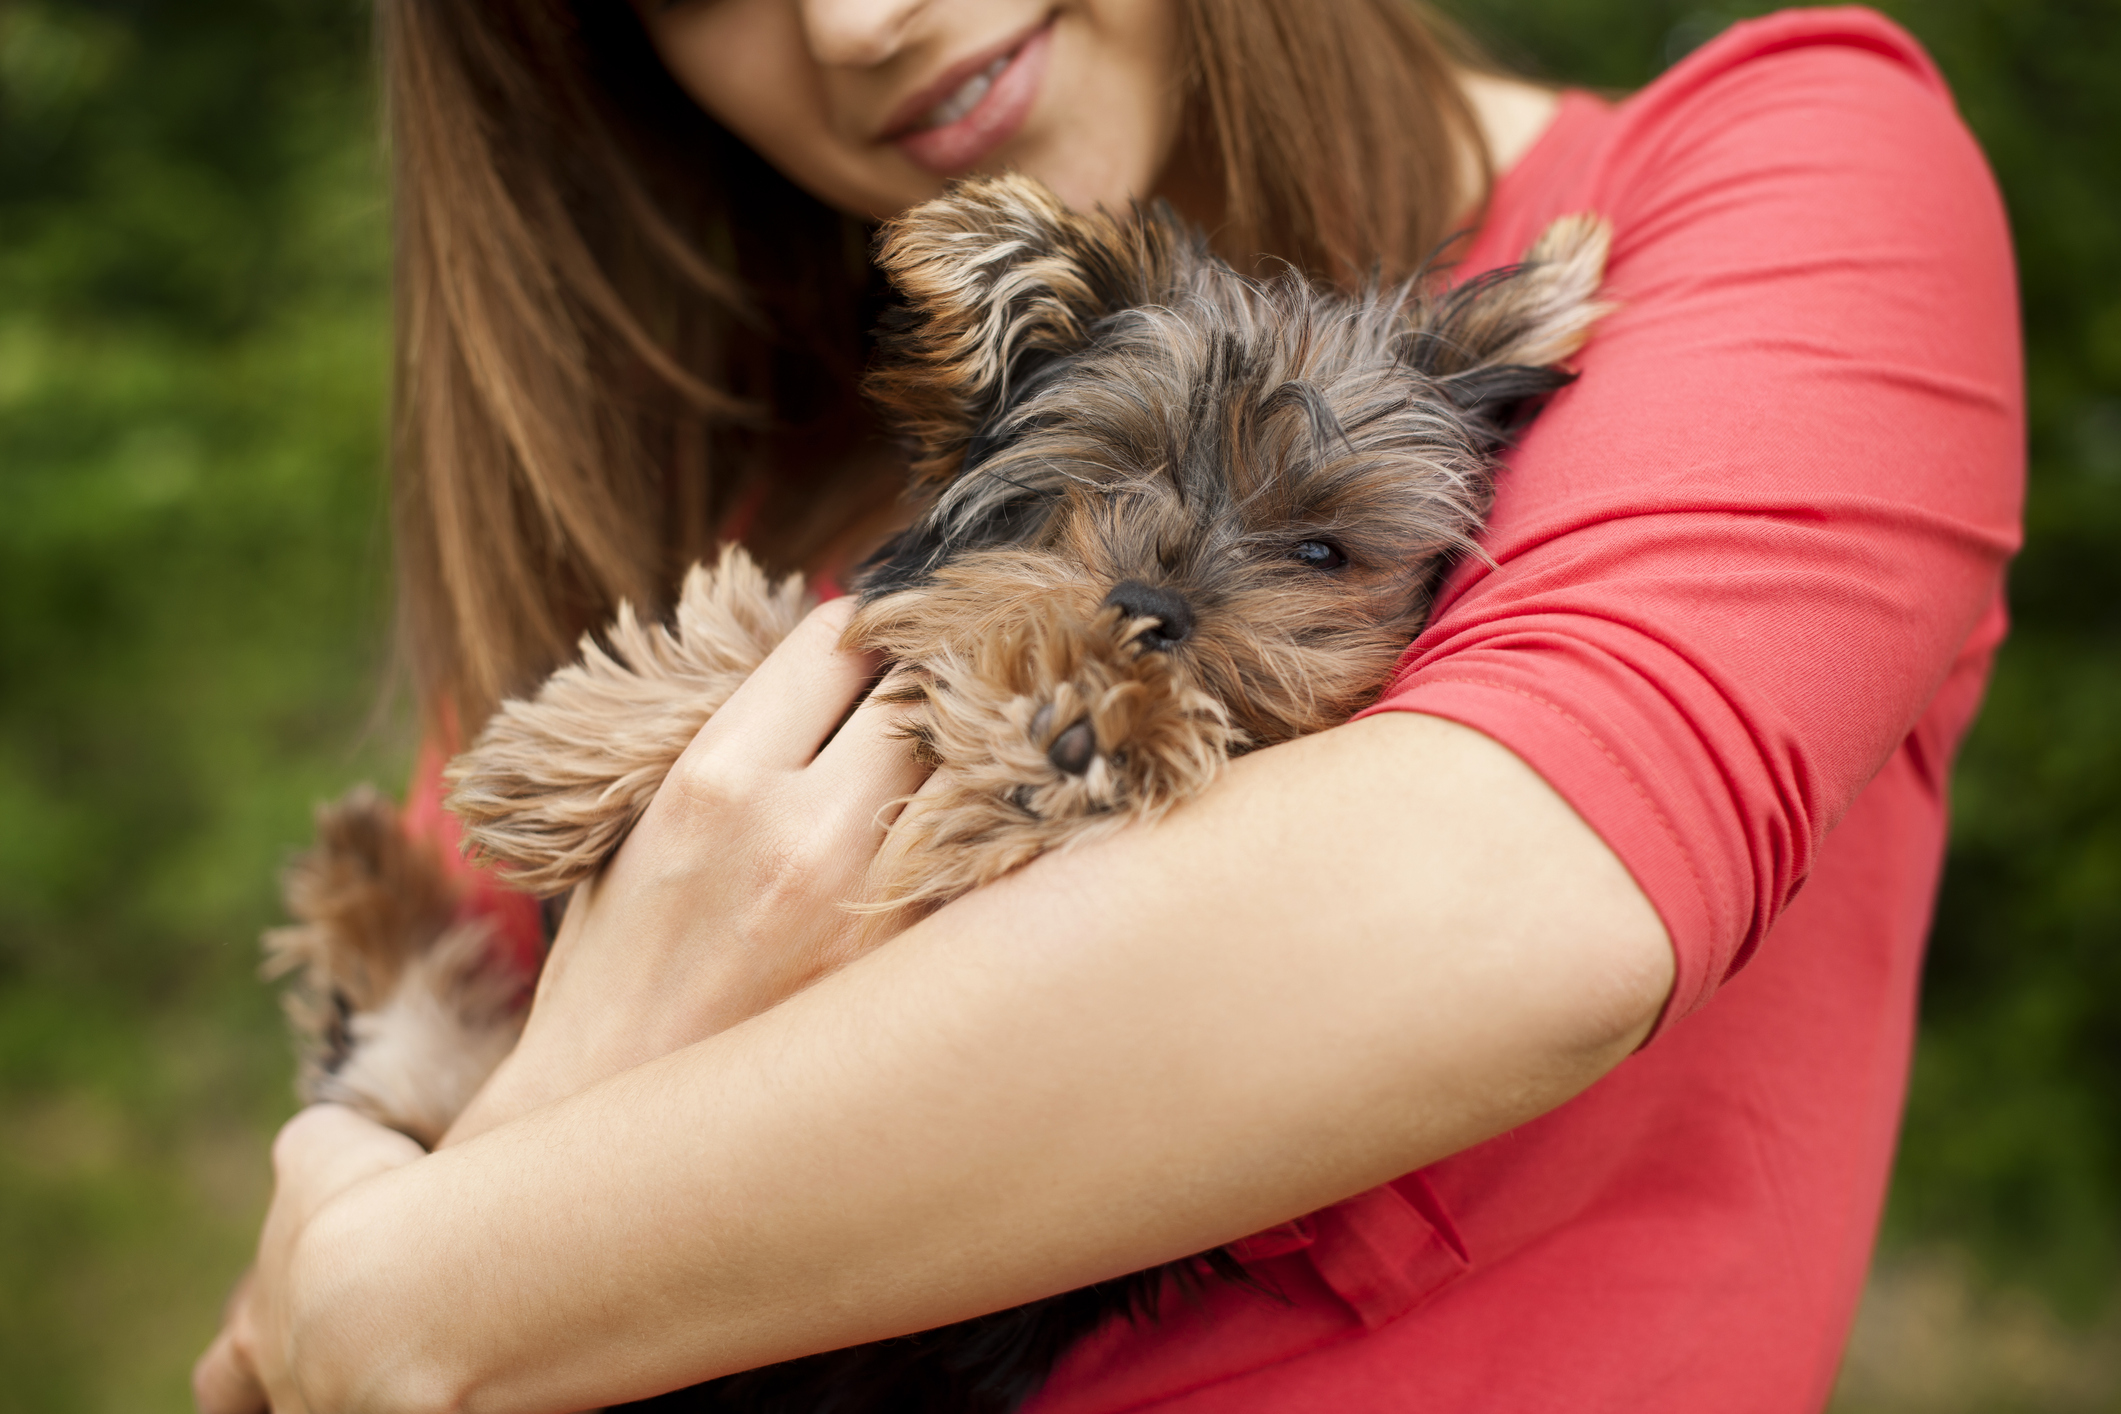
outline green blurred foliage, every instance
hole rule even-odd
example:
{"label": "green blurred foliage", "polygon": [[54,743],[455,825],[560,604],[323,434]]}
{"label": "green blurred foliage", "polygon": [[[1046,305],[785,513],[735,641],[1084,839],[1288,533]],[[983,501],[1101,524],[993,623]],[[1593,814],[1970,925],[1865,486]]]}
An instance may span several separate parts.
{"label": "green blurred foliage", "polygon": [[[274,918],[273,872],[307,833],[307,806],[359,777],[400,779],[408,750],[403,720],[376,709],[389,655],[381,467],[387,362],[386,235],[363,7],[339,0],[0,0],[0,1005],[0,1403],[38,1411],[186,1409],[184,1373],[244,1257],[265,1191],[263,1138],[289,1107],[286,1051],[269,997],[253,978],[255,933]],[[1956,780],[1959,806],[1888,1240],[1969,1246],[1996,1280],[2031,1283],[2079,1314],[2111,1300],[2121,1252],[2121,751],[2111,727],[2121,695],[2121,204],[2121,10],[2108,0],[1905,0],[1887,7],[1932,47],[1997,167],[2019,240],[2030,351],[2033,469],[2030,540],[2013,580],[2018,627]],[[1636,85],[1755,6],[1708,9],[1645,0],[1453,0],[1449,5],[1503,60],[1534,74],[1618,89]]]}
{"label": "green blurred foliage", "polygon": [[190,0],[186,4],[0,3],[0,783],[0,1388],[0,1406],[45,1411],[188,1408],[186,1371],[252,1238],[265,1187],[262,1138],[290,1107],[286,1048],[270,997],[254,978],[255,936],[273,912],[273,875],[305,830],[309,803],[361,773],[401,771],[402,742],[368,728],[381,676],[387,581],[380,478],[388,320],[386,243],[362,8],[313,0]]}

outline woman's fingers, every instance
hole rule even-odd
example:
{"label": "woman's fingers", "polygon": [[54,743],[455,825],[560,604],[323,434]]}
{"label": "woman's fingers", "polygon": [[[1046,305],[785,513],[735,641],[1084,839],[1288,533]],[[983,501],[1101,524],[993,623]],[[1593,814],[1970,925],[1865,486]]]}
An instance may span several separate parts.
{"label": "woman's fingers", "polygon": [[806,774],[805,793],[815,800],[835,803],[838,818],[880,827],[879,813],[892,802],[919,789],[933,768],[919,759],[905,729],[917,705],[884,701],[895,681],[889,677],[862,702],[816,758]]}
{"label": "woman's fingers", "polygon": [[222,1331],[195,1365],[192,1376],[194,1399],[201,1414],[263,1414],[268,1408],[265,1392],[247,1361],[241,1356],[233,1328]]}
{"label": "woman's fingers", "polygon": [[875,676],[876,664],[872,656],[840,648],[840,637],[855,605],[844,597],[819,606],[770,654],[709,721],[677,763],[680,774],[701,769],[708,760],[721,769],[784,771],[800,769],[810,762]]}
{"label": "woman's fingers", "polygon": [[811,613],[699,731],[603,874],[575,897],[546,964],[524,1040],[508,1064],[509,1089],[452,1134],[457,1139],[548,1098],[570,1094],[607,1075],[692,1043],[770,1007],[844,961],[862,924],[844,905],[861,894],[882,837],[882,813],[891,802],[920,788],[927,773],[901,728],[906,706],[863,699],[877,672],[870,657],[840,647],[853,604],[838,600]]}
{"label": "woman's fingers", "polygon": [[681,797],[725,816],[759,806],[778,796],[779,808],[767,807],[768,817],[799,818],[814,844],[820,834],[848,834],[847,847],[866,854],[875,847],[877,816],[890,802],[918,788],[929,773],[902,732],[909,708],[863,696],[875,681],[875,657],[842,648],[841,636],[854,605],[843,598],[820,606],[778,647],[704,727],[672,771]]}

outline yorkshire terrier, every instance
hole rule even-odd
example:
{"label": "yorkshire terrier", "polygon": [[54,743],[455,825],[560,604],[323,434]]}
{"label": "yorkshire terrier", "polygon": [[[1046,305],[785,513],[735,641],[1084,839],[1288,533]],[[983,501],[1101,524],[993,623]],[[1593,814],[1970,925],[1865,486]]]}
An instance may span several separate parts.
{"label": "yorkshire terrier", "polygon": [[[1237,274],[1160,206],[1123,216],[1073,213],[1028,178],[969,181],[888,226],[878,256],[904,302],[885,322],[869,389],[911,443],[915,520],[860,572],[846,643],[895,665],[880,691],[909,708],[907,731],[940,780],[907,802],[887,831],[863,900],[881,935],[1048,852],[1163,813],[1207,787],[1231,756],[1335,726],[1368,702],[1425,622],[1441,570],[1475,546],[1503,443],[1539,400],[1574,376],[1561,368],[1597,320],[1608,229],[1589,215],[1556,221],[1517,265],[1446,290],[1422,282],[1350,295],[1320,289],[1291,271],[1261,282]],[[627,608],[530,699],[507,702],[447,773],[468,846],[530,892],[551,897],[594,875],[627,835],[685,745],[808,608],[799,579],[774,584],[736,547],[688,576],[669,622],[645,623]],[[320,847],[290,874],[290,906],[302,924],[269,937],[274,968],[302,973],[292,1014],[306,1044],[304,1095],[347,1102],[431,1144],[514,1039],[519,1003],[472,928],[451,927],[447,893],[378,797],[358,794],[320,814]],[[729,1376],[641,1407],[781,1413],[1013,1410],[1035,1391],[1071,1342],[1111,1315],[1152,1312],[1164,1281],[1243,1274],[1218,1252],[943,1329]]]}

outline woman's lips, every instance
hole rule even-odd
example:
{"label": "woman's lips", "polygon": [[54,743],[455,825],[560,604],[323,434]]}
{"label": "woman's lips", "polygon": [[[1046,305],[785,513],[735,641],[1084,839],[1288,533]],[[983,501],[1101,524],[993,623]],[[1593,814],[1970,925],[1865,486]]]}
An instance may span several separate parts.
{"label": "woman's lips", "polygon": [[938,176],[955,176],[973,167],[1016,134],[1029,112],[1043,76],[1052,30],[1050,22],[1040,27],[1017,47],[971,75],[922,116],[922,121],[936,124],[900,134],[891,140],[913,163]]}

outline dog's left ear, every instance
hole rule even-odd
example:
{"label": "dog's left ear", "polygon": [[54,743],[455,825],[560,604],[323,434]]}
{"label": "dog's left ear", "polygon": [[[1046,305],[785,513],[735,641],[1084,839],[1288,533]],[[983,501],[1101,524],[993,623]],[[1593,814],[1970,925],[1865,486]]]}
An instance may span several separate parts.
{"label": "dog's left ear", "polygon": [[1407,308],[1408,325],[1403,357],[1411,366],[1435,379],[1453,403],[1492,426],[1499,441],[1526,400],[1567,384],[1575,376],[1558,366],[1582,346],[1596,321],[1611,309],[1597,300],[1612,236],[1606,221],[1588,213],[1560,218],[1543,233],[1520,264],[1496,271],[1433,298],[1417,297]]}
{"label": "dog's left ear", "polygon": [[1127,307],[1167,300],[1196,244],[1166,211],[1138,209],[1128,218],[1073,212],[1038,182],[1018,174],[961,183],[944,196],[914,208],[883,229],[877,259],[905,301],[883,321],[879,363],[866,387],[916,444],[914,476],[927,485],[949,480],[962,466],[965,449],[1037,367],[1087,344],[1100,320]]}

